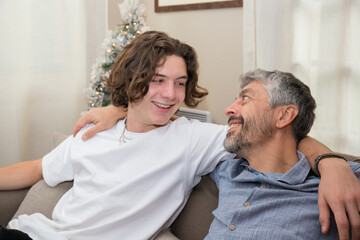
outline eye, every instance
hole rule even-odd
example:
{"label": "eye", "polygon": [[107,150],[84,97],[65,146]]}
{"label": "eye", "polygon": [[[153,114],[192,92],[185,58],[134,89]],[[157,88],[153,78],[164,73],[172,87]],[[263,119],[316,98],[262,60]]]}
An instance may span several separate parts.
{"label": "eye", "polygon": [[186,86],[187,80],[185,79],[178,79],[175,83],[175,85],[180,86]]}
{"label": "eye", "polygon": [[177,82],[176,85],[183,86],[187,85],[186,84],[185,82]]}
{"label": "eye", "polygon": [[159,83],[163,82],[163,79],[152,79],[152,82],[155,83]]}
{"label": "eye", "polygon": [[241,104],[245,104],[245,103],[249,102],[250,98],[250,97],[244,94],[241,94],[238,99],[240,100]]}

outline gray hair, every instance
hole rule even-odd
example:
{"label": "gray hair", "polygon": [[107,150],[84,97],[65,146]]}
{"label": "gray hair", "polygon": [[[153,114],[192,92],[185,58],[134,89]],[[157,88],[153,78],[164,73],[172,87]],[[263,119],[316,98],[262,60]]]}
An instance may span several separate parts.
{"label": "gray hair", "polygon": [[269,106],[272,108],[279,106],[292,104],[296,106],[299,111],[297,116],[292,123],[292,132],[295,139],[298,142],[308,134],[312,126],[315,119],[315,115],[314,111],[316,107],[316,103],[311,94],[310,88],[290,73],[283,72],[275,70],[276,71],[268,71],[260,69],[255,69],[257,70],[247,72],[240,77],[240,85],[241,89],[253,81],[259,81],[264,83],[264,87],[269,95]]}

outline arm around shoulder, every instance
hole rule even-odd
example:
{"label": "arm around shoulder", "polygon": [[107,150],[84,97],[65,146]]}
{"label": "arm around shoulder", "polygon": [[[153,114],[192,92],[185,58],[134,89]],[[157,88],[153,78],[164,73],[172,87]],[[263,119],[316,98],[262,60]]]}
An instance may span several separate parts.
{"label": "arm around shoulder", "polygon": [[37,159],[39,160],[26,161],[11,165],[7,167],[0,168],[0,190],[12,190],[19,189],[31,186],[43,178],[42,169],[42,159]]}
{"label": "arm around shoulder", "polygon": [[[358,206],[360,206],[360,182],[355,175],[347,162],[342,159],[331,157],[320,161],[318,165],[321,177],[318,194],[319,214],[319,218],[322,228],[322,233],[328,233],[330,225],[330,212],[332,211],[335,217],[340,239],[349,239],[349,229],[352,228],[352,235],[353,239],[360,239],[360,218]],[[315,159],[320,155],[328,153],[332,153],[332,151],[324,145],[311,137],[307,137],[299,143],[299,150],[303,152],[308,159],[310,165],[313,167]]]}
{"label": "arm around shoulder", "polygon": [[313,169],[314,163],[316,158],[320,155],[327,153],[332,153],[332,151],[326,146],[320,142],[315,139],[311,137],[308,136],[306,137],[300,141],[298,147],[301,152],[305,154],[312,169]]}
{"label": "arm around shoulder", "polygon": [[87,124],[93,123],[96,125],[85,132],[82,137],[84,141],[92,137],[97,133],[110,128],[114,126],[118,120],[123,119],[127,116],[127,109],[121,107],[117,107],[110,105],[110,106],[98,108],[92,108],[84,115],[79,119],[74,127],[73,132],[74,138],[79,131],[79,130]]}

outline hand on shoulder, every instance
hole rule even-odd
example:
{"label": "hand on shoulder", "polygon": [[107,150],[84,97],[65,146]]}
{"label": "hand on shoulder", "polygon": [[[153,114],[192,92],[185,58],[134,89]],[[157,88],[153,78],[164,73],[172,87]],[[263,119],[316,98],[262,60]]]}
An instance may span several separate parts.
{"label": "hand on shoulder", "polygon": [[114,126],[118,120],[125,118],[127,114],[126,109],[117,107],[110,105],[110,106],[98,108],[91,108],[87,113],[80,117],[73,129],[74,138],[81,128],[88,124],[92,123],[96,125],[89,129],[83,134],[82,139],[85,141],[93,137],[97,133],[105,130],[110,128]]}

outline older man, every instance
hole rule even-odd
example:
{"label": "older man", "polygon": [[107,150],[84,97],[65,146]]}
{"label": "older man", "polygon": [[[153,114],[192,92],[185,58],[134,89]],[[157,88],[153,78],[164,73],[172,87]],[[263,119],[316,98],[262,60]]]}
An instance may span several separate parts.
{"label": "older man", "polygon": [[[241,82],[241,90],[235,102],[226,108],[226,113],[229,118],[229,129],[224,144],[225,148],[230,152],[238,154],[242,159],[233,159],[220,163],[211,174],[219,189],[219,202],[218,207],[214,212],[215,218],[211,225],[207,239],[335,239],[339,239],[334,219],[331,219],[331,229],[325,236],[321,232],[321,227],[319,221],[319,211],[317,206],[319,178],[313,174],[305,156],[297,150],[298,142],[307,135],[310,130],[315,118],[314,112],[316,105],[308,87],[291,74],[278,71],[270,72],[259,69],[242,75]],[[360,179],[360,165],[355,163],[349,163],[356,176]]]}

